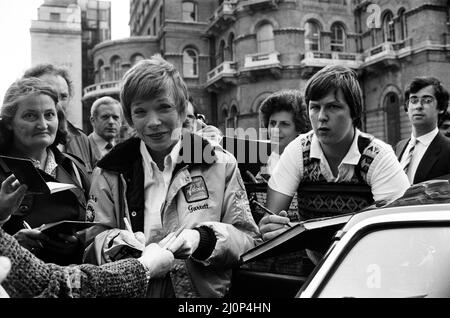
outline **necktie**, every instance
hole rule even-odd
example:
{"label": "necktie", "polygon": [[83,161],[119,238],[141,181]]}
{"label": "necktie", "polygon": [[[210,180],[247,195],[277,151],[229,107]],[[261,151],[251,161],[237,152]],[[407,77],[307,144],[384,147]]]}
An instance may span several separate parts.
{"label": "necktie", "polygon": [[114,147],[113,146],[111,143],[108,143],[105,147],[105,149],[109,151],[110,150]]}
{"label": "necktie", "polygon": [[407,158],[404,164],[404,168],[403,168],[406,174],[408,173],[408,169],[409,169],[412,157],[415,147],[417,143],[417,139],[413,138],[411,138],[410,143],[411,146],[408,153]]}

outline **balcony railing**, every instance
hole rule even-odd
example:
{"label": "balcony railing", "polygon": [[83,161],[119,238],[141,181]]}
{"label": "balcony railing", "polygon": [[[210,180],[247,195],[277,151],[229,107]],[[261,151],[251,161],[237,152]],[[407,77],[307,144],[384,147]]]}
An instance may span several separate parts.
{"label": "balcony railing", "polygon": [[236,62],[230,61],[225,61],[218,66],[216,67],[207,74],[207,85],[209,85],[224,77],[233,77],[236,75],[237,71],[237,66]]}
{"label": "balcony railing", "polygon": [[280,54],[277,52],[272,52],[268,53],[264,53],[250,54],[245,56],[244,69],[260,69],[277,66],[281,66],[280,63],[278,56]]}
{"label": "balcony railing", "polygon": [[225,0],[215,11],[213,15],[209,18],[210,22],[213,23],[218,20],[225,15],[232,15],[234,12],[237,2],[237,0]]}
{"label": "balcony railing", "polygon": [[92,85],[85,88],[84,91],[83,99],[84,99],[97,96],[103,94],[110,94],[119,93],[121,81],[113,81],[109,82],[105,82]]}
{"label": "balcony railing", "polygon": [[314,51],[305,52],[304,59],[300,62],[306,66],[321,67],[332,64],[346,66],[352,68],[357,68],[361,65],[362,61],[361,54],[345,52],[330,52]]}
{"label": "balcony railing", "polygon": [[215,11],[213,15],[209,18],[210,22],[207,33],[215,30],[220,29],[227,26],[230,22],[235,20],[234,16],[234,12],[237,4],[237,0],[225,0]]}
{"label": "balcony railing", "polygon": [[241,0],[239,3],[244,9],[252,11],[267,8],[276,8],[281,0]]}

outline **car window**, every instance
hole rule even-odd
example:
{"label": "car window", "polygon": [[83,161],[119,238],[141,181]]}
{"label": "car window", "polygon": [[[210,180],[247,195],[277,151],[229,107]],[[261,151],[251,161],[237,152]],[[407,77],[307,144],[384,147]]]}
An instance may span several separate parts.
{"label": "car window", "polygon": [[414,227],[410,228],[399,228],[374,231],[364,236],[354,245],[329,278],[319,293],[319,297],[450,297],[450,227]]}

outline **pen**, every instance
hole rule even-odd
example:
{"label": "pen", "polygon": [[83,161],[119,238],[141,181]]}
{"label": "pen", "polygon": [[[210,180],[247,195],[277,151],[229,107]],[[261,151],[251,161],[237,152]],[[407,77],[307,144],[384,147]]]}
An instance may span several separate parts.
{"label": "pen", "polygon": [[[30,230],[32,230],[31,226],[25,221],[23,221],[23,225],[25,229]],[[41,243],[38,239],[37,242],[40,248],[42,249],[43,247],[42,241]]]}
{"label": "pen", "polygon": [[123,219],[124,221],[126,230],[132,233],[134,233],[130,224],[127,218],[125,216]]}
{"label": "pen", "polygon": [[177,237],[183,230],[186,227],[183,225],[181,226],[180,226],[174,234],[168,241],[164,246],[163,248],[165,249],[169,249],[168,248],[173,242]]}
{"label": "pen", "polygon": [[31,226],[25,221],[23,221],[23,225],[25,229],[30,230],[32,230]]}
{"label": "pen", "polygon": [[[252,200],[251,202],[257,205],[261,208],[267,213],[270,215],[278,215],[276,214],[267,208],[259,202],[255,200]],[[293,222],[289,222],[286,224],[288,227],[292,227],[296,224],[291,223]]]}

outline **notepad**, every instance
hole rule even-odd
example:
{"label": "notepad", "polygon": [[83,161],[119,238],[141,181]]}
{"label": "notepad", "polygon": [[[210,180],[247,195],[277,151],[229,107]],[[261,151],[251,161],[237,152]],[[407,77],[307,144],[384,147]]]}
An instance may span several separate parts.
{"label": "notepad", "polygon": [[28,188],[27,193],[34,194],[50,194],[74,188],[77,186],[73,184],[54,182],[46,182],[33,163],[30,159],[19,158],[15,157],[3,156],[0,155],[0,170],[5,176],[9,176],[10,174],[14,174],[18,181],[22,184],[26,184]]}
{"label": "notepad", "polygon": [[70,235],[82,230],[89,228],[96,225],[101,224],[97,222],[75,221],[71,221],[66,220],[60,221],[43,225],[38,229],[43,233],[49,236],[53,236],[59,233],[66,234]]}
{"label": "notepad", "polygon": [[333,235],[345,225],[354,214],[345,214],[339,216],[316,219],[312,219],[307,221],[301,222],[288,229],[284,232],[270,240],[268,240],[243,254],[240,259],[242,264],[267,257],[275,256],[308,248],[316,250],[326,250],[331,243]]}

